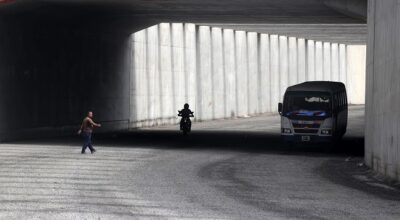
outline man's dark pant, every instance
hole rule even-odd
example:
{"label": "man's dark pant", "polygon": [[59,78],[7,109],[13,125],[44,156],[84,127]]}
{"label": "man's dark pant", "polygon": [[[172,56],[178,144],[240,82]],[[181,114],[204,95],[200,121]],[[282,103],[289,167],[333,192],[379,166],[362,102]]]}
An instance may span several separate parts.
{"label": "man's dark pant", "polygon": [[92,138],[92,133],[90,132],[83,132],[84,144],[82,148],[82,153],[85,153],[86,148],[89,147],[90,151],[93,153],[95,150],[92,145],[91,136]]}

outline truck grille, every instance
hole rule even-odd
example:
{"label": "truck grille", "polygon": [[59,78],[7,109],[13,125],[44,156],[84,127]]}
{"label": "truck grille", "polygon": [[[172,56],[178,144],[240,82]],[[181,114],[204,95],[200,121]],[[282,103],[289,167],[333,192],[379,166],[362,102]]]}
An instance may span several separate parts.
{"label": "truck grille", "polygon": [[306,128],[308,128],[319,129],[320,125],[321,124],[303,124],[293,123],[293,128],[303,128],[301,129]]}
{"label": "truck grille", "polygon": [[318,133],[318,129],[294,129],[295,133],[311,134],[315,134]]}

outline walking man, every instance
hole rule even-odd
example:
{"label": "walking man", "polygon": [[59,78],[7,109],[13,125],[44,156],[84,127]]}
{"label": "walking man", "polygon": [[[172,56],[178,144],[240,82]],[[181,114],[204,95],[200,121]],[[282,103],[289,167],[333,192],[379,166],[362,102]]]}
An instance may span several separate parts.
{"label": "walking man", "polygon": [[91,153],[93,153],[96,151],[93,147],[92,144],[92,140],[91,140],[94,127],[101,127],[101,124],[98,124],[93,121],[93,112],[89,111],[87,115],[88,116],[84,118],[81,126],[78,132],[78,134],[82,134],[83,138],[84,138],[84,142],[81,153],[84,154],[87,147],[90,149]]}

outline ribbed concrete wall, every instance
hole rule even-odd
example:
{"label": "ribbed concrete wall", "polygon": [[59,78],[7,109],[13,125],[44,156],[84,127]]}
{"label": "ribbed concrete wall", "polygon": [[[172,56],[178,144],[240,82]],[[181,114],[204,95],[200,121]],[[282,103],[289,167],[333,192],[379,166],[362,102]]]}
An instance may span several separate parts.
{"label": "ribbed concrete wall", "polygon": [[308,80],[332,80],[344,82],[349,89],[349,103],[362,104],[364,97],[362,89],[365,83],[365,53],[365,46],[358,46],[316,41],[284,36],[272,35],[203,26],[197,26],[193,24],[173,24],[163,23],[135,33],[132,35],[131,100],[130,110],[131,114],[131,127],[150,126],[160,124],[177,122],[176,112],[185,102],[189,103],[196,116],[196,120],[206,120],[244,116],[277,111],[277,104],[282,98],[287,87]]}
{"label": "ribbed concrete wall", "polygon": [[399,62],[400,58],[400,40],[399,36],[400,30],[400,0],[394,0],[376,1],[370,0],[369,5],[368,26],[369,24],[367,74],[366,108],[365,157],[366,162],[369,166],[382,173],[393,178],[400,180],[400,88],[400,66]]}

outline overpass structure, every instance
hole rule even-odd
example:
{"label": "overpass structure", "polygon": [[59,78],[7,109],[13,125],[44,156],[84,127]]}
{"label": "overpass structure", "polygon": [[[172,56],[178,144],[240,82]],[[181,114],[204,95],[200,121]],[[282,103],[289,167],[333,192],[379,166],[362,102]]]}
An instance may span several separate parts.
{"label": "overpass structure", "polygon": [[[107,130],[116,130],[149,125],[175,122],[173,115],[183,102],[188,101],[195,107],[200,120],[241,116],[276,110],[275,106],[286,86],[301,81],[318,79],[327,80],[339,80],[346,83],[352,103],[363,103],[366,88],[367,121],[366,138],[366,162],[377,170],[399,180],[400,163],[398,119],[400,113],[397,87],[399,67],[396,63],[398,41],[398,1],[369,1],[367,10],[367,0],[265,0],[221,0],[173,0],[169,1],[151,0],[100,0],[96,1],[66,0],[17,0],[0,2],[0,90],[0,137],[5,139],[43,134],[50,135],[70,132],[75,129],[85,111],[92,109]],[[365,45],[368,41],[367,83],[364,87],[365,57]]]}

